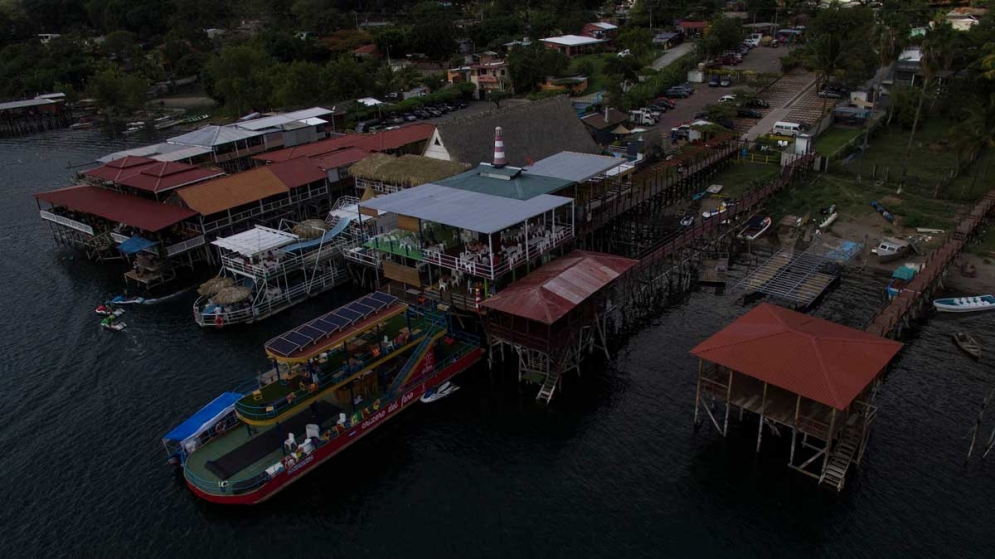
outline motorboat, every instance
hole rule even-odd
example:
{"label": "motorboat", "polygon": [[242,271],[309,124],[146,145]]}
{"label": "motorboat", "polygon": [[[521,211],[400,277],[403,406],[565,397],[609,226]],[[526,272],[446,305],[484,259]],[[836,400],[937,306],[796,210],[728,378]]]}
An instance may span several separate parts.
{"label": "motorboat", "polygon": [[120,316],[125,313],[124,309],[119,309],[109,305],[102,304],[95,308],[95,313],[101,316]]}
{"label": "motorboat", "polygon": [[995,296],[991,295],[980,295],[976,296],[949,298],[934,299],[933,304],[936,309],[941,312],[951,312],[958,313],[984,311],[995,309]]}
{"label": "motorboat", "polygon": [[976,359],[979,359],[981,355],[981,347],[978,341],[971,335],[965,332],[958,332],[953,334],[953,338],[958,347],[970,356]]}
{"label": "motorboat", "polygon": [[424,403],[430,403],[441,399],[459,390],[459,386],[454,384],[449,381],[446,381],[437,387],[429,389],[425,394],[421,396],[420,401]]}
{"label": "motorboat", "polygon": [[754,241],[766,233],[770,229],[772,222],[771,216],[755,216],[749,220],[744,228],[738,233],[738,238],[748,241]]}
{"label": "motorboat", "polygon": [[836,221],[838,217],[838,213],[834,211],[823,219],[818,226],[818,229],[823,230],[828,228]]}
{"label": "motorboat", "polygon": [[910,249],[910,243],[906,241],[890,237],[883,237],[876,248],[872,249],[872,253],[877,255],[880,263],[887,263],[898,259],[906,255]]}
{"label": "motorboat", "polygon": [[724,202],[717,209],[709,211],[702,212],[702,217],[705,219],[709,219],[713,217],[717,216],[726,212],[728,208]]}

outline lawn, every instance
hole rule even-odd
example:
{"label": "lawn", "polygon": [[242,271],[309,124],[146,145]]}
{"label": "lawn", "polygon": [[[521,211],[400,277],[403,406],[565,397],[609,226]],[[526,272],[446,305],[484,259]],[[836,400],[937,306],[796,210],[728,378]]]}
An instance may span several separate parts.
{"label": "lawn", "polygon": [[815,151],[824,156],[830,156],[854,138],[863,132],[861,129],[839,127],[834,125],[830,127],[819,135],[815,140]]}
{"label": "lawn", "polygon": [[773,164],[754,163],[746,161],[735,161],[725,170],[711,180],[711,184],[720,184],[724,187],[720,195],[726,197],[740,198],[747,192],[761,183],[775,178],[780,173],[780,166]]}

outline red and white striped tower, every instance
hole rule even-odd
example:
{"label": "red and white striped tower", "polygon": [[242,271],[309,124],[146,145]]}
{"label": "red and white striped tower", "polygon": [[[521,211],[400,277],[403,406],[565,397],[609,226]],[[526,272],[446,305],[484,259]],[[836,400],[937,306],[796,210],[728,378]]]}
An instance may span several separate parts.
{"label": "red and white striped tower", "polygon": [[497,168],[501,168],[505,166],[506,162],[503,139],[502,127],[496,127],[495,130],[494,155],[493,166]]}

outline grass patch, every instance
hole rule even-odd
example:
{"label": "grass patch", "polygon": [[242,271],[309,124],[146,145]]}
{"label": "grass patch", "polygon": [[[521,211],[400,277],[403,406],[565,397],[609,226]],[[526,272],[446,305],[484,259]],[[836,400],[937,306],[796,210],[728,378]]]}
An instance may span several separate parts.
{"label": "grass patch", "polygon": [[779,175],[781,169],[777,164],[771,164],[755,163],[747,161],[735,161],[726,169],[712,179],[710,184],[720,184],[724,187],[720,195],[724,197],[740,198],[747,192],[760,184],[772,180]]}
{"label": "grass patch", "polygon": [[832,155],[841,148],[863,132],[859,129],[845,128],[833,125],[819,135],[815,140],[814,148],[819,154],[827,157]]}

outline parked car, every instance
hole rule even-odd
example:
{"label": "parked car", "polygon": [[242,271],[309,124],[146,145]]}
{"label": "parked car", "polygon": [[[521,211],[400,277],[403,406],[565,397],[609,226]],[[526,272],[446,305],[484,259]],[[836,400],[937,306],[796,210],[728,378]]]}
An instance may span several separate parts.
{"label": "parked car", "polygon": [[759,119],[763,118],[763,113],[755,109],[745,108],[740,108],[737,112],[738,117],[746,118]]}
{"label": "parked car", "polygon": [[744,103],[743,107],[754,108],[769,108],[769,102],[758,98],[754,98]]}
{"label": "parked car", "polygon": [[681,98],[681,99],[690,97],[691,93],[687,90],[679,88],[671,88],[665,91],[665,92],[668,97]]}
{"label": "parked car", "polygon": [[731,85],[731,76],[727,75],[723,75],[720,80],[720,86],[723,87],[730,87]]}
{"label": "parked car", "polygon": [[817,94],[819,98],[838,99],[844,97],[844,94],[840,91],[832,89],[822,89]]}
{"label": "parked car", "polygon": [[658,97],[654,102],[655,104],[665,106],[669,109],[673,109],[677,106],[675,102],[665,97]]}
{"label": "parked car", "polygon": [[694,113],[693,119],[696,120],[706,119],[708,115],[707,116],[707,112],[701,111]]}
{"label": "parked car", "polygon": [[667,106],[654,103],[647,105],[647,108],[652,110],[660,114],[664,113],[668,110]]}
{"label": "parked car", "polygon": [[718,102],[720,103],[724,103],[735,104],[736,102],[736,97],[733,95],[726,95],[722,97],[721,97]]}
{"label": "parked car", "polygon": [[418,118],[415,114],[411,113],[407,113],[403,115],[403,117],[405,121],[410,122],[418,120]]}
{"label": "parked car", "polygon": [[387,119],[386,122],[391,125],[396,125],[403,124],[406,120],[402,117],[397,116]]}
{"label": "parked car", "polygon": [[720,79],[718,75],[712,75],[709,80],[708,85],[710,87],[718,87],[720,83]]}

